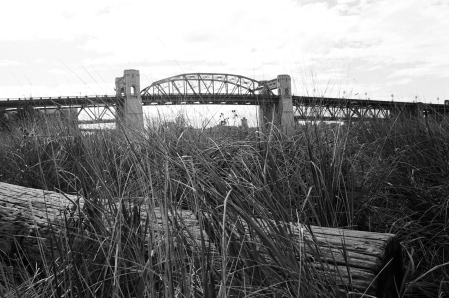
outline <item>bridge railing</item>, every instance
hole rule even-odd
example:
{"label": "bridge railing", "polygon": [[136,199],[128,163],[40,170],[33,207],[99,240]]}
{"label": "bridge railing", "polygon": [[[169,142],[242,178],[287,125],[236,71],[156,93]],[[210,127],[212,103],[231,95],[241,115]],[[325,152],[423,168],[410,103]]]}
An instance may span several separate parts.
{"label": "bridge railing", "polygon": [[146,95],[142,96],[142,101],[144,105],[149,104],[218,104],[232,104],[249,105],[272,104],[278,102],[278,96],[270,95],[253,95],[249,94],[241,95],[219,94],[202,94],[198,95],[190,94],[185,94],[181,95]]}
{"label": "bridge railing", "polygon": [[117,97],[114,95],[93,95],[77,96],[73,95],[75,96],[56,96],[38,97],[18,98],[0,98],[0,101],[32,101],[39,100],[58,99],[72,99],[91,98],[108,98]]}

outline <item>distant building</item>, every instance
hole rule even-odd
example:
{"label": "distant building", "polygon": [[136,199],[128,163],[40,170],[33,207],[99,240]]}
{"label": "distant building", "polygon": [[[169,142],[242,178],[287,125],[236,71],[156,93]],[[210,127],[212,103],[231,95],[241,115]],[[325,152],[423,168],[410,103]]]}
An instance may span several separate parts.
{"label": "distant building", "polygon": [[233,115],[232,120],[233,118],[233,126],[237,126],[238,124],[238,119],[239,117],[236,111],[237,110],[232,110]]}
{"label": "distant building", "polygon": [[248,122],[247,118],[243,117],[241,120],[241,127],[245,129],[248,129]]}

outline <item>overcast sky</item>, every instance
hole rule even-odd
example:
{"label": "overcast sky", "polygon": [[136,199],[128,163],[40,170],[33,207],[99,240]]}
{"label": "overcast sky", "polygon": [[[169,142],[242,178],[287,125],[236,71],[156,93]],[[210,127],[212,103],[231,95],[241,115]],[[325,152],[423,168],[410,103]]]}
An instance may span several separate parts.
{"label": "overcast sky", "polygon": [[344,92],[354,97],[388,100],[408,101],[416,100],[426,102],[449,99],[449,0],[326,0],[228,0],[224,1],[204,0],[88,0],[66,1],[60,0],[22,1],[18,0],[2,3],[0,43],[0,98],[38,96],[113,94],[114,78],[123,75],[123,69],[140,69],[142,89],[153,81],[182,73],[197,72],[209,72],[239,74],[257,79],[273,79],[279,74],[288,74],[292,76],[294,95],[310,94],[336,96]]}

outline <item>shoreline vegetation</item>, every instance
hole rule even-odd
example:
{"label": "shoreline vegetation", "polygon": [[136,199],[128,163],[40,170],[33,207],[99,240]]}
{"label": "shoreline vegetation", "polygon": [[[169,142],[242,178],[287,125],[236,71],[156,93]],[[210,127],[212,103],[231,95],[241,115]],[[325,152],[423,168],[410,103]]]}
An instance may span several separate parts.
{"label": "shoreline vegetation", "polygon": [[[334,280],[321,277],[305,258],[299,260],[287,237],[267,237],[267,235],[287,235],[289,231],[266,225],[255,236],[264,238],[271,248],[272,258],[280,262],[278,267],[263,263],[253,245],[239,234],[239,223],[252,224],[259,218],[276,222],[297,222],[308,225],[397,234],[402,247],[405,267],[403,280],[397,282],[397,297],[444,297],[449,291],[449,124],[447,119],[437,122],[430,119],[377,119],[340,125],[314,121],[297,126],[288,137],[275,127],[263,133],[252,128],[218,127],[203,130],[188,128],[183,121],[164,123],[156,128],[138,132],[131,129],[103,130],[86,133],[57,119],[35,115],[26,115],[13,121],[3,121],[0,133],[0,181],[22,186],[61,192],[83,197],[85,218],[65,221],[67,235],[55,239],[57,250],[52,256],[43,258],[41,264],[29,264],[25,255],[18,249],[8,256],[0,251],[0,297],[342,297]],[[163,210],[186,209],[205,215],[203,230],[218,243],[217,252],[212,254],[206,245],[190,246],[186,244],[189,239],[181,231],[182,223],[165,218],[165,233],[154,233],[149,224],[143,225],[139,208],[142,204]],[[84,235],[81,243],[74,238],[80,234]]]}

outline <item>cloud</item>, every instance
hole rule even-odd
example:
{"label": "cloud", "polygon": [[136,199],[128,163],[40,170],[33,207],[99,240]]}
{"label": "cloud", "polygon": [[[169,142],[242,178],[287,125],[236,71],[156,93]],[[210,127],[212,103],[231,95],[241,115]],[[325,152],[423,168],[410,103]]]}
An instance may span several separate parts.
{"label": "cloud", "polygon": [[0,67],[3,66],[12,66],[25,65],[25,63],[22,63],[17,61],[4,59],[0,59]]}
{"label": "cloud", "polygon": [[402,78],[397,80],[391,81],[388,83],[387,82],[387,86],[403,85],[408,84],[413,81],[412,80],[411,78]]}
{"label": "cloud", "polygon": [[66,73],[68,72],[61,69],[58,68],[54,69],[49,69],[48,72],[52,74],[68,74]]}
{"label": "cloud", "polygon": [[108,6],[108,7],[103,8],[96,11],[95,14],[95,15],[99,16],[97,15],[105,14],[109,14],[111,11],[111,7]]}
{"label": "cloud", "polygon": [[[0,66],[19,66],[40,59],[49,64],[45,67],[31,67],[25,71],[32,71],[39,80],[53,81],[51,74],[62,81],[73,75],[69,72],[54,73],[55,69],[61,66],[60,60],[80,76],[85,72],[79,65],[95,65],[106,82],[123,73],[123,68],[138,68],[150,78],[158,79],[184,72],[210,71],[215,72],[229,72],[267,80],[281,73],[296,75],[297,90],[306,89],[302,77],[309,76],[309,86],[313,83],[325,87],[329,79],[338,83],[343,69],[350,68],[349,81],[356,80],[360,86],[377,90],[383,86],[403,85],[409,79],[416,83],[431,78],[449,78],[449,17],[449,5],[443,1],[429,0],[380,0],[374,1],[356,0],[302,1],[278,0],[218,1],[202,0],[180,1],[107,0],[64,2],[53,0],[8,2],[7,13],[0,20],[1,28],[11,28],[0,35],[1,55]],[[87,74],[82,80],[92,80]],[[310,79],[311,71],[317,75]]]}

